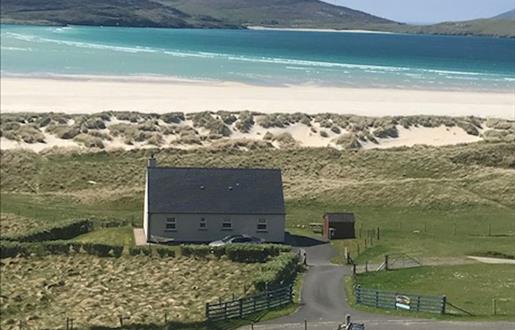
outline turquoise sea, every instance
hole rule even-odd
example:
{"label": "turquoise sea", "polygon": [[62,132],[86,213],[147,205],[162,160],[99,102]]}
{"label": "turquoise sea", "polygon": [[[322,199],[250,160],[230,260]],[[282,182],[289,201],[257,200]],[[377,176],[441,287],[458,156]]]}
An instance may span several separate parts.
{"label": "turquoise sea", "polygon": [[188,79],[232,81],[256,84],[307,84],[368,87],[497,90],[512,90],[515,86],[515,39],[364,33],[343,33],[246,30],[202,30],[71,26],[67,27],[50,27],[1,25],[1,75],[119,75],[169,76]]}

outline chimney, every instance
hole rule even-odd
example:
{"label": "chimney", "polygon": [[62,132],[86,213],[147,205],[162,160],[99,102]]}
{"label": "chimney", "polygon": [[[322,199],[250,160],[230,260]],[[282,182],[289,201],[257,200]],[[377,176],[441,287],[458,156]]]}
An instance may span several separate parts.
{"label": "chimney", "polygon": [[148,160],[148,168],[153,168],[157,167],[157,161],[154,156],[154,154],[151,154],[150,158]]}

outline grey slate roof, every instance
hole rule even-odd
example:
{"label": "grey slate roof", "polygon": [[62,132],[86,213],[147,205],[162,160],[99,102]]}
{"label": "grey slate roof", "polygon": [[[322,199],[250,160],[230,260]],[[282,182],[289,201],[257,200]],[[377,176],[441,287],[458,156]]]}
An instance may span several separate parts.
{"label": "grey slate roof", "polygon": [[148,212],[153,213],[181,213],[236,214],[284,214],[284,201],[281,174],[280,170],[270,169],[227,169],[205,168],[182,168],[148,167]]}
{"label": "grey slate roof", "polygon": [[340,222],[353,223],[355,222],[355,218],[353,213],[325,213],[324,217],[327,217],[330,222]]}

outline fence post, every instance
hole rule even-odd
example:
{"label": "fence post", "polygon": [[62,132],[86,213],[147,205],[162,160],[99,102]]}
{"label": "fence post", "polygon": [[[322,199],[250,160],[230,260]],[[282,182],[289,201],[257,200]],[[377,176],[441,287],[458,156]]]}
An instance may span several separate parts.
{"label": "fence post", "polygon": [[224,305],[224,320],[228,319],[227,318],[227,302],[225,302]]}
{"label": "fence post", "polygon": [[375,305],[377,309],[379,306],[379,291],[376,290],[375,293]]}
{"label": "fence post", "polygon": [[357,272],[356,269],[356,264],[353,264],[352,272],[354,277],[355,277]]}
{"label": "fence post", "polygon": [[417,296],[417,312],[421,311],[420,310],[420,296]]}
{"label": "fence post", "polygon": [[446,310],[447,298],[446,296],[442,296],[442,303],[441,310],[441,314],[446,314]]}
{"label": "fence post", "polygon": [[358,304],[361,303],[361,289],[360,285],[357,285],[357,288],[356,286],[355,290],[356,301]]}
{"label": "fence post", "polygon": [[380,238],[380,229],[381,228],[377,227],[377,239],[379,242]]}
{"label": "fence post", "polygon": [[210,306],[209,302],[205,304],[205,310],[206,318],[208,321],[210,317],[210,313],[209,310],[210,312],[209,306]]}
{"label": "fence post", "polygon": [[244,317],[243,316],[243,298],[242,298],[240,299],[239,300],[239,310],[240,318]]}
{"label": "fence post", "polygon": [[389,257],[390,256],[386,255],[384,257],[385,270],[388,271],[389,267],[388,263],[389,261]]}
{"label": "fence post", "polygon": [[307,320],[304,320],[304,329],[307,330],[308,329],[307,324]]}
{"label": "fence post", "polygon": [[493,315],[494,315],[498,314],[496,312],[496,298],[493,298],[492,301],[492,309]]}
{"label": "fence post", "polygon": [[167,317],[167,313],[165,312],[164,316],[164,320],[165,326],[166,326],[168,322]]}
{"label": "fence post", "polygon": [[365,264],[365,272],[368,273],[368,261],[366,261]]}

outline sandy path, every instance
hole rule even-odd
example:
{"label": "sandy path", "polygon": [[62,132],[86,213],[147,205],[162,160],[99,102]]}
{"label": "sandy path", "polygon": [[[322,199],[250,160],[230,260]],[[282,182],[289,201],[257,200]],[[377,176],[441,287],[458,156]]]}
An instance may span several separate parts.
{"label": "sandy path", "polygon": [[266,112],[298,112],[313,113],[330,112],[373,116],[396,115],[414,115],[418,114],[460,116],[470,115],[513,119],[515,115],[515,93],[487,93],[467,91],[438,91],[325,87],[303,85],[286,87],[270,86],[254,86],[235,83],[219,82],[197,82],[138,77],[130,78],[102,77],[58,78],[25,78],[4,76],[1,80],[1,110],[5,112],[18,112],[23,111],[42,112],[55,111],[73,113],[85,113],[109,110],[129,110],[149,112],[224,110],[236,111],[247,110]]}

